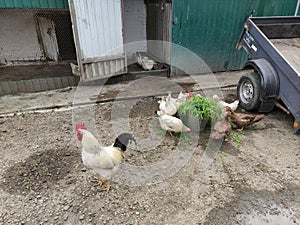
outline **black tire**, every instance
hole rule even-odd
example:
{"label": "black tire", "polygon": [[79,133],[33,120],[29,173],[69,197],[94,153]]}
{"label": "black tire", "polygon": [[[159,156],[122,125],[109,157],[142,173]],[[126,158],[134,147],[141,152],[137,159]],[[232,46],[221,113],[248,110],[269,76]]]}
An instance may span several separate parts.
{"label": "black tire", "polygon": [[255,72],[251,72],[251,73],[246,74],[241,77],[238,83],[237,90],[237,96],[240,102],[239,105],[246,110],[251,111],[257,111],[259,108],[261,104],[260,97],[261,83],[261,79],[259,74]]}

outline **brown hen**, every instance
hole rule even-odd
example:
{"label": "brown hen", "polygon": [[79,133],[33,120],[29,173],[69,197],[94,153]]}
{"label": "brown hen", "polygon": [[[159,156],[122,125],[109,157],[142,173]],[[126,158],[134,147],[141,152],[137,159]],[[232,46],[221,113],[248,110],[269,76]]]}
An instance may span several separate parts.
{"label": "brown hen", "polygon": [[265,115],[263,114],[255,114],[237,113],[232,111],[229,107],[225,107],[225,110],[231,112],[230,121],[232,125],[233,128],[242,130],[247,127],[259,121],[265,117]]}
{"label": "brown hen", "polygon": [[230,122],[229,123],[228,118],[231,114],[230,110],[229,112],[228,110],[223,120],[216,122],[214,126],[214,130],[211,132],[210,137],[211,138],[215,140],[223,140],[227,137],[228,137],[231,132],[232,128]]}

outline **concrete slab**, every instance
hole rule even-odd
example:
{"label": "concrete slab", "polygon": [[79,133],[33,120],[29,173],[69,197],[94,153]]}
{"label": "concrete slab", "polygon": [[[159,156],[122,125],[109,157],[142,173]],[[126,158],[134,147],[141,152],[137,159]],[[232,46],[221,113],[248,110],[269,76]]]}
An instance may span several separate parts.
{"label": "concrete slab", "polygon": [[[92,87],[87,85],[86,88],[89,92],[82,103],[85,104],[112,101],[117,97],[122,89],[126,91],[120,96],[123,98],[132,98],[152,96],[160,96],[172,91],[173,93],[178,92],[183,89],[196,93],[201,91],[204,89],[219,89],[223,91],[230,89],[234,91],[237,83],[240,77],[246,71],[236,71],[234,72],[228,72],[205,75],[190,76],[166,78],[148,79],[148,81],[153,83],[146,83],[145,80],[136,80],[126,81],[115,84],[100,86],[95,85]],[[70,87],[62,89],[47,91],[36,93],[25,93],[23,94],[0,96],[0,114],[3,116],[13,113],[19,112],[19,113],[37,110],[48,110],[62,108],[68,108],[72,107],[75,95],[79,87]],[[97,95],[90,96],[91,90]],[[141,85],[136,87],[133,85],[144,83]]]}

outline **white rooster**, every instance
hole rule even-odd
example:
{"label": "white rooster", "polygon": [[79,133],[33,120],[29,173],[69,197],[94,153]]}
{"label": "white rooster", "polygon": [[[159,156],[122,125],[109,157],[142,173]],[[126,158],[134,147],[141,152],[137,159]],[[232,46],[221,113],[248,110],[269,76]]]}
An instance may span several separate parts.
{"label": "white rooster", "polygon": [[97,140],[93,135],[93,134],[87,131],[87,126],[82,123],[76,125],[77,138],[82,144],[82,158],[83,164],[94,171],[100,176],[99,181],[101,187],[104,178],[105,182],[106,191],[108,192],[110,188],[110,179],[114,168],[122,161],[123,155],[126,150],[129,141],[133,141],[136,143],[135,139],[131,134],[127,133],[122,133],[116,138],[114,143],[110,146],[105,147],[101,146]]}
{"label": "white rooster", "polygon": [[161,128],[164,130],[166,130],[172,137],[172,133],[171,132],[177,133],[184,132],[192,132],[192,130],[183,124],[183,122],[178,118],[171,116],[167,115],[160,111],[157,111],[157,115],[159,116],[159,120]]}

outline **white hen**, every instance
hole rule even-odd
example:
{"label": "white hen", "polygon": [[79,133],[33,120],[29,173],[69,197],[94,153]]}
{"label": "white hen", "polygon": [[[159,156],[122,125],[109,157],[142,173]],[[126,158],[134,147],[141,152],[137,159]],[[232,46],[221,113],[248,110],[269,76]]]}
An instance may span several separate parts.
{"label": "white hen", "polygon": [[223,108],[226,106],[230,108],[231,108],[232,111],[236,111],[236,108],[237,110],[239,104],[239,100],[235,100],[235,101],[231,103],[227,103],[224,101],[220,100],[219,96],[215,94],[216,95],[213,95],[212,99],[217,100],[220,106]]}
{"label": "white hen", "polygon": [[70,63],[71,68],[73,75],[81,77],[79,76],[81,76],[81,72],[80,71],[79,66],[75,65],[74,63]]}
{"label": "white hen", "polygon": [[192,130],[183,124],[183,122],[178,118],[171,116],[167,115],[160,111],[157,111],[157,115],[159,116],[159,120],[161,128],[164,130],[165,130],[171,134],[169,135],[172,135],[171,132],[179,133],[182,132],[192,132]]}
{"label": "white hen", "polygon": [[171,97],[169,96],[165,97],[167,98],[161,98],[163,99],[159,101],[158,100],[159,106],[160,111],[161,111],[165,114],[172,116],[176,114],[177,110],[176,106],[171,102]]}
{"label": "white hen", "polygon": [[157,62],[151,59],[150,59],[146,56],[141,56],[141,54],[139,53],[137,53],[135,58],[137,63],[141,66],[142,66],[144,70],[151,70],[156,63],[157,65]]}
{"label": "white hen", "polygon": [[141,61],[141,64],[144,70],[150,70],[154,67],[152,66],[156,63],[152,60],[148,60],[150,59],[144,57]]}
{"label": "white hen", "polygon": [[171,93],[168,94],[168,97],[170,97],[170,102],[174,104],[177,110],[179,109],[180,105],[188,99],[192,97],[192,94],[189,92],[185,94],[181,91],[178,95],[178,97],[177,98],[173,98],[171,97]]}

